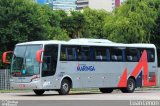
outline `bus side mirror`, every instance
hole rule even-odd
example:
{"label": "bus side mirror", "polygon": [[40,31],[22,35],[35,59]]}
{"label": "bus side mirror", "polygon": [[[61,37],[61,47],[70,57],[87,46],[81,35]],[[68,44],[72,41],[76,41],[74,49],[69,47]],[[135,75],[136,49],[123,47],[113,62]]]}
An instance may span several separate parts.
{"label": "bus side mirror", "polygon": [[13,53],[13,51],[6,51],[8,52],[4,52],[2,56],[2,62],[6,64],[10,64],[12,62],[7,61],[7,55],[11,53]]}
{"label": "bus side mirror", "polygon": [[42,52],[44,52],[43,48],[42,50],[38,50],[36,53],[36,61],[40,63],[44,62],[43,61],[42,59],[41,61],[41,56]]}

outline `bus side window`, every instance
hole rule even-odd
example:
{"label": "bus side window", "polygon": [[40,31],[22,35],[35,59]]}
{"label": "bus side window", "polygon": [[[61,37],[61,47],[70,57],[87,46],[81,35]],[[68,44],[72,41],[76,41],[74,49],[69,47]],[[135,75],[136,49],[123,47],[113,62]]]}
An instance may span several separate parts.
{"label": "bus side window", "polygon": [[68,46],[67,51],[67,60],[70,61],[74,60],[72,48],[69,48]]}
{"label": "bus side window", "polygon": [[82,48],[78,47],[76,49],[76,58],[77,56],[76,60],[81,61],[82,59],[82,54],[81,49]]}
{"label": "bus side window", "polygon": [[88,47],[82,47],[81,50],[82,50],[81,53],[82,57],[82,61],[89,61],[90,59],[90,48]]}
{"label": "bus side window", "polygon": [[67,60],[70,61],[76,61],[77,57],[76,52],[76,48],[74,47],[68,47],[67,50]]}
{"label": "bus side window", "polygon": [[142,49],[141,47],[140,52],[140,56],[142,56],[142,54],[144,51],[145,49],[147,53],[147,58],[148,62],[154,62],[155,60],[155,53],[154,49],[148,48],[144,48]]}
{"label": "bus side window", "polygon": [[107,51],[108,49],[104,47],[96,47],[95,50],[95,60],[98,61],[109,61],[109,56],[108,58],[109,54],[109,51]]}
{"label": "bus side window", "polygon": [[64,45],[66,46],[62,45],[61,50],[60,62],[61,61],[76,61],[78,57],[76,56],[78,56],[77,51],[77,47],[76,46]]}
{"label": "bus side window", "polygon": [[122,50],[117,48],[111,48],[110,51],[111,61],[123,61],[123,59]]}
{"label": "bus side window", "polygon": [[62,61],[75,61],[77,57],[76,56],[76,48],[74,47],[70,46],[66,45],[68,46],[63,46],[61,47],[61,51],[60,56],[61,54],[60,59]]}
{"label": "bus side window", "polygon": [[61,61],[66,61],[67,59],[67,54],[66,53],[67,49],[65,47],[61,47],[60,58]]}
{"label": "bus side window", "polygon": [[155,54],[154,49],[148,49],[147,52],[147,56],[148,62],[154,62],[155,60]]}
{"label": "bus side window", "polygon": [[127,48],[125,51],[126,55],[126,59],[124,59],[128,62],[138,62],[139,61],[138,56],[138,50],[135,48]]}

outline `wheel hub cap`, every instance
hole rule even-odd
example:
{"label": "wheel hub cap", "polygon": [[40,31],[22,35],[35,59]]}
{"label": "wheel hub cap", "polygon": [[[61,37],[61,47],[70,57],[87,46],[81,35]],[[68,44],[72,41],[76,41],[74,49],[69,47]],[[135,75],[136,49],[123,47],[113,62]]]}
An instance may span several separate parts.
{"label": "wheel hub cap", "polygon": [[68,84],[64,83],[63,85],[63,89],[66,91],[68,91]]}

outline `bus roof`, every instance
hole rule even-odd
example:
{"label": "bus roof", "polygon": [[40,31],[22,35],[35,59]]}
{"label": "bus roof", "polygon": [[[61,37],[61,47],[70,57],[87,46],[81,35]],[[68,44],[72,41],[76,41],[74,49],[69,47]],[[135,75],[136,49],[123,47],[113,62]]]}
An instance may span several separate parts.
{"label": "bus roof", "polygon": [[82,45],[87,46],[85,45],[90,46],[110,46],[125,47],[140,47],[151,48],[155,48],[155,46],[156,45],[152,44],[139,43],[129,44],[117,43],[104,39],[91,39],[82,38],[78,39],[72,39],[68,41],[51,40],[41,41],[35,41],[20,43],[19,43],[15,46],[23,45],[27,45],[40,44],[44,44],[42,45],[47,44],[58,44],[73,45]]}

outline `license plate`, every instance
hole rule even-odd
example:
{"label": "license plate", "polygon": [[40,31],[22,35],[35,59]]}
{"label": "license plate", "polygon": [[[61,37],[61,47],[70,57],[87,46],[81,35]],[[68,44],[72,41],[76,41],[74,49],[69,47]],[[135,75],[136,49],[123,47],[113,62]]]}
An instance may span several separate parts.
{"label": "license plate", "polygon": [[19,87],[20,88],[25,88],[25,85],[24,84],[20,84]]}

